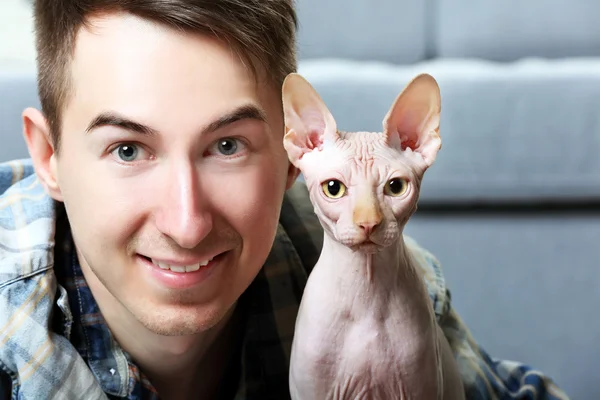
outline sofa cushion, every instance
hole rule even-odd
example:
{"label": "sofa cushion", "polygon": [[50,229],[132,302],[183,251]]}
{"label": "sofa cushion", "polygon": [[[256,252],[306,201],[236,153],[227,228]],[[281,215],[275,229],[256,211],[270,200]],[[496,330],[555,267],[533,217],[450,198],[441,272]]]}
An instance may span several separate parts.
{"label": "sofa cushion", "polygon": [[549,375],[573,399],[600,399],[596,362],[600,355],[599,337],[600,320],[594,317],[600,297],[598,286],[600,279],[600,248],[597,243],[600,236],[600,213],[555,212],[513,213],[426,213],[421,210],[407,225],[406,232],[436,256],[441,262],[452,297],[452,303],[471,331],[476,341],[495,358],[524,362]]}
{"label": "sofa cushion", "polygon": [[396,1],[392,0],[380,0],[376,2],[336,0],[300,0],[296,2],[299,22],[298,43],[298,52],[301,59],[324,57],[338,57],[354,59],[377,59],[403,63],[415,62],[424,58],[426,51],[427,35],[430,31],[426,25],[428,8],[427,1],[417,0]]}
{"label": "sofa cushion", "polygon": [[426,175],[422,190],[421,203],[545,202],[600,201],[600,59],[552,61],[534,59],[505,64],[470,60],[442,60],[406,66],[367,62],[353,62],[328,59],[302,62],[299,70],[317,89],[343,130],[381,130],[383,117],[400,91],[418,73],[429,72],[439,81],[442,97],[442,115],[440,132],[443,145],[436,162]]}
{"label": "sofa cushion", "polygon": [[509,61],[523,57],[534,56],[549,57],[600,56],[600,25],[597,20],[600,13],[600,2],[594,1],[550,0],[543,1],[498,0],[432,0],[436,5],[436,11],[433,15],[435,31],[435,55],[443,57],[478,57],[492,60]]}

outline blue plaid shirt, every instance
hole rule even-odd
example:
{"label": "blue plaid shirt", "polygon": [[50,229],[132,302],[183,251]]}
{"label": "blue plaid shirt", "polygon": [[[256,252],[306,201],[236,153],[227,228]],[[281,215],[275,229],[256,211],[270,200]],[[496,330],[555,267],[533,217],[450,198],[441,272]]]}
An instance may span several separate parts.
{"label": "blue plaid shirt", "polygon": [[[158,395],[149,381],[113,338],[81,272],[62,207],[49,198],[35,176],[30,160],[19,160],[0,165],[0,399],[158,399]],[[231,391],[222,397],[238,400],[289,399],[288,370],[295,320],[306,279],[320,252],[323,232],[313,212],[305,186],[300,182],[286,193],[275,242],[264,267],[242,297],[244,329],[237,357],[222,387]],[[405,237],[406,244],[422,269],[437,320],[444,332],[458,361],[468,399],[564,400],[569,398],[543,373],[521,363],[491,358],[476,342],[451,305],[450,291],[446,288],[440,264],[431,253],[422,248],[409,237]]]}
{"label": "blue plaid shirt", "polygon": [[[159,399],[157,392],[147,378],[128,357],[126,353],[119,352],[117,344],[113,341],[112,336],[87,283],[80,267],[63,210],[59,208],[59,214],[56,219],[63,223],[57,223],[57,238],[61,248],[61,254],[57,256],[54,270],[58,281],[66,290],[70,309],[72,313],[72,321],[67,322],[71,325],[70,334],[70,341],[87,364],[101,377],[103,389],[108,395],[119,397],[126,395],[131,399]],[[125,365],[127,377],[125,381],[121,374]]]}

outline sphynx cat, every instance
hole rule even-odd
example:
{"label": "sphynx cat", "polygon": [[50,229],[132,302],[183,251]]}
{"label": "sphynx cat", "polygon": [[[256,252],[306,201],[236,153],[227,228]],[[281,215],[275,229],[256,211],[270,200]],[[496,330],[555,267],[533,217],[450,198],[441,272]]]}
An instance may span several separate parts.
{"label": "sphynx cat", "polygon": [[423,173],[432,165],[441,146],[439,131],[441,101],[439,88],[434,78],[424,73],[414,78],[397,97],[383,120],[383,132],[338,132],[335,120],[314,88],[300,75],[293,73],[286,77],[282,90],[286,130],[284,145],[290,160],[303,174],[315,212],[324,229],[324,239],[322,251],[305,287],[296,322],[289,377],[291,397],[295,400],[361,399],[462,400],[465,396],[458,368],[449,345],[437,322],[422,274],[403,238],[403,227],[416,210]]}

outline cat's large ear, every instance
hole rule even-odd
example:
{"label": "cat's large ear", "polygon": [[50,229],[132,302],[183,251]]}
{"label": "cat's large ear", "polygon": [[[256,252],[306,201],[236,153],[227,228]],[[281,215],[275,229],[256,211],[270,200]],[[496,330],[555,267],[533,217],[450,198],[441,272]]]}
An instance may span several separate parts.
{"label": "cat's large ear", "polygon": [[423,157],[427,167],[432,165],[441,146],[441,139],[439,135],[439,129],[441,109],[441,98],[439,86],[434,78],[427,74],[421,74],[414,78],[398,96],[385,117],[383,121],[384,134],[389,144],[403,150],[409,148]]}
{"label": "cat's large ear", "polygon": [[285,127],[284,146],[292,163],[297,166],[298,162],[304,154],[315,149],[322,149],[323,144],[329,141],[334,142],[338,136],[336,122],[320,96],[308,81],[297,73],[291,73],[285,78],[282,88],[282,95]]}

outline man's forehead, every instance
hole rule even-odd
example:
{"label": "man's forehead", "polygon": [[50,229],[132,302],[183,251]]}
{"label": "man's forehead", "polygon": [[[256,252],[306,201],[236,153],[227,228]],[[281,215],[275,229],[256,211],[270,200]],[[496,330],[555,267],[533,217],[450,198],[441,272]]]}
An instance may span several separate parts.
{"label": "man's forehead", "polygon": [[128,14],[112,14],[94,17],[79,31],[71,70],[72,91],[73,97],[68,101],[64,116],[74,131],[82,131],[100,114],[113,112],[147,124],[160,131],[169,131],[179,128],[187,131],[209,122],[218,120],[238,107],[249,105],[279,120],[280,92],[271,85],[259,84],[240,58],[225,45],[208,35],[187,34]]}
{"label": "man's forehead", "polygon": [[[153,55],[151,56],[159,56],[153,52],[160,50],[160,58],[165,59],[166,56],[176,56],[180,57],[187,55],[190,59],[201,58],[208,53],[218,51],[224,58],[228,55],[232,58],[230,52],[225,45],[209,35],[193,34],[176,30],[163,24],[158,23],[129,14],[130,13],[108,13],[88,16],[85,23],[79,29],[76,35],[74,50],[76,60],[80,55],[100,54],[104,56],[110,55],[114,57]],[[197,51],[200,46],[205,51]]]}
{"label": "man's forehead", "polygon": [[252,69],[239,51],[232,46],[227,40],[221,40],[214,36],[196,31],[179,29],[162,23],[147,19],[126,12],[116,11],[95,14],[87,16],[84,24],[80,27],[75,36],[74,51],[74,62],[83,57],[120,57],[125,58],[160,53],[160,59],[167,60],[171,57],[178,58],[181,64],[183,56],[189,61],[194,60],[202,62],[215,64],[215,53],[221,57],[220,66],[224,63],[237,66],[239,71],[256,82],[259,87],[272,83],[265,68],[251,56]]}

